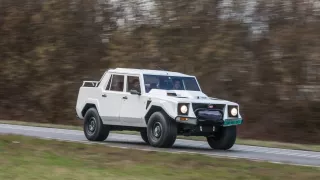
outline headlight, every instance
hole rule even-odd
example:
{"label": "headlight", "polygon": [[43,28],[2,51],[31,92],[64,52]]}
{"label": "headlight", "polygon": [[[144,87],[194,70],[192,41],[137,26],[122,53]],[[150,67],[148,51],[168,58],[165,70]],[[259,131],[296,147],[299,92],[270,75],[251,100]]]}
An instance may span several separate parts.
{"label": "headlight", "polygon": [[236,116],[238,114],[238,110],[236,108],[232,108],[231,110],[231,114],[232,116]]}
{"label": "headlight", "polygon": [[182,105],[180,108],[180,110],[184,115],[188,110],[188,109],[186,105]]}

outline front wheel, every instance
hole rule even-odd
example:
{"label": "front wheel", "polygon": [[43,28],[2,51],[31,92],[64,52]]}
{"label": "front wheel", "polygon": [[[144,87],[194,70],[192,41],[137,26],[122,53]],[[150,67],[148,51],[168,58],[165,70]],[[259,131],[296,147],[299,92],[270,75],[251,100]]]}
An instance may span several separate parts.
{"label": "front wheel", "polygon": [[147,132],[148,140],[149,144],[155,147],[164,148],[166,148],[171,147],[174,143],[176,139],[177,133],[177,127],[176,122],[166,115],[165,113],[161,112],[154,112],[149,119],[147,128]]}
{"label": "front wheel", "polygon": [[228,127],[222,127],[219,131],[215,133],[213,137],[207,137],[207,141],[210,147],[214,149],[227,150],[231,148],[234,144],[236,140],[237,132],[236,126],[230,126]]}
{"label": "front wheel", "polygon": [[84,133],[87,139],[91,141],[103,141],[107,138],[109,134],[109,127],[103,124],[97,111],[95,108],[90,108],[86,113],[84,117],[84,126],[83,124]]}

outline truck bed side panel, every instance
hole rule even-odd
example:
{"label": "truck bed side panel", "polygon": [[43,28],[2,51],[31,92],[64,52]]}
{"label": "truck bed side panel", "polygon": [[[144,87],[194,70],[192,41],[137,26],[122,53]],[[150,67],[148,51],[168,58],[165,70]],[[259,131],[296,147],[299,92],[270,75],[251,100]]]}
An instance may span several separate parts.
{"label": "truck bed side panel", "polygon": [[87,103],[94,104],[99,112],[100,112],[100,107],[98,99],[98,95],[102,94],[100,88],[94,87],[81,87],[79,90],[79,92],[76,106],[76,110],[77,116],[81,119],[83,119],[83,115],[81,113],[83,109]]}

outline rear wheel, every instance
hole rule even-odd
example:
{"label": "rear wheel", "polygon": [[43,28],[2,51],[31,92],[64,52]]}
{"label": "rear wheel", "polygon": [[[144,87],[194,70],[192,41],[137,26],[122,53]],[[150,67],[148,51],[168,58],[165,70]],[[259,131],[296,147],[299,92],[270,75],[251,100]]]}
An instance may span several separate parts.
{"label": "rear wheel", "polygon": [[236,131],[236,126],[231,126],[227,127],[222,127],[219,131],[215,133],[213,137],[207,137],[207,141],[211,148],[216,149],[226,150],[231,148],[234,144],[236,140],[237,130]]}
{"label": "rear wheel", "polygon": [[84,123],[83,127],[84,129],[84,133],[87,139],[91,141],[103,141],[108,137],[109,133],[110,130],[109,130],[108,126],[104,125],[103,124],[97,111],[95,108],[90,108],[86,113],[84,117]]}
{"label": "rear wheel", "polygon": [[174,143],[176,139],[177,133],[177,127],[176,122],[166,115],[165,113],[161,112],[154,112],[149,119],[147,129],[148,142],[154,147],[165,148],[171,147]]}

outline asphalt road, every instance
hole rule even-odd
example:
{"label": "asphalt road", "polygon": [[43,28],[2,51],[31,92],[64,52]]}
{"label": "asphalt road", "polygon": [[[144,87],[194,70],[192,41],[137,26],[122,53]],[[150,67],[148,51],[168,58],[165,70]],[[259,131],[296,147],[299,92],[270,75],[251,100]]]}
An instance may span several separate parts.
{"label": "asphalt road", "polygon": [[[230,150],[226,151],[212,150],[206,142],[177,139],[173,147],[166,149],[154,148],[144,143],[140,136],[110,133],[109,137],[102,143],[108,146],[146,150],[157,151],[163,151],[175,153],[189,153],[202,154],[212,156],[219,156],[233,158],[242,158],[261,161],[266,161],[278,163],[292,164],[299,165],[316,166],[320,167],[320,152],[305,151],[274,148],[240,145],[235,145]],[[37,137],[41,138],[80,142],[85,143],[94,143],[88,141],[85,137],[82,131],[61,129],[37,127],[4,124],[0,124],[0,134],[14,134]]]}

